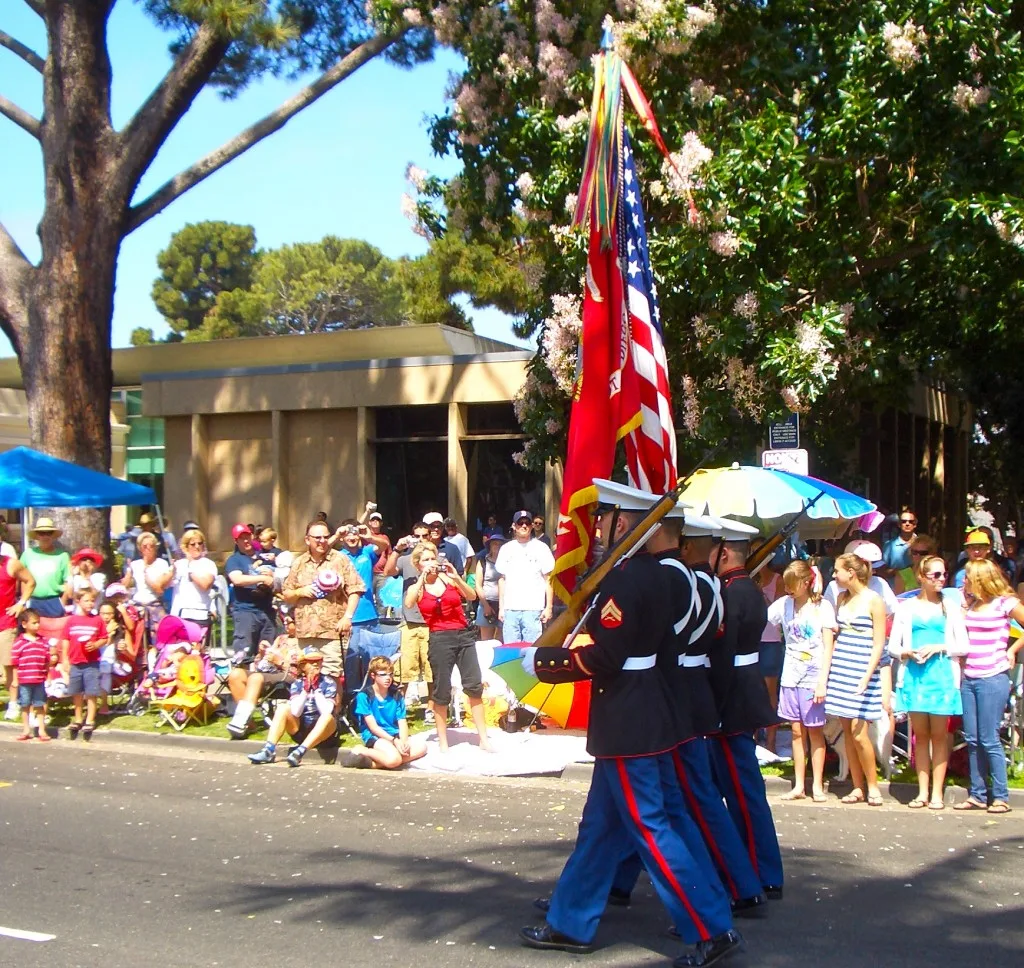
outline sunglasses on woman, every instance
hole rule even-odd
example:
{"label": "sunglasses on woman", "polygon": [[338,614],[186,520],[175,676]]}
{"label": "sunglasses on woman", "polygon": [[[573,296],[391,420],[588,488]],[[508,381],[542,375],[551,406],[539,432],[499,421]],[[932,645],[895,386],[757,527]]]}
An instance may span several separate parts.
{"label": "sunglasses on woman", "polygon": [[947,572],[943,571],[935,571],[926,573],[926,577],[933,580],[945,579],[947,576]]}

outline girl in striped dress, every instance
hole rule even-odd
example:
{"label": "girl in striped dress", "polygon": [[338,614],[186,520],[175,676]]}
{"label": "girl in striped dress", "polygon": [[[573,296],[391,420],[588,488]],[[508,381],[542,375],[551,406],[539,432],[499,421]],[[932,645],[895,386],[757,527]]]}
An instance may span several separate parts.
{"label": "girl in striped dress", "polygon": [[[1008,650],[1009,625],[1011,618],[1024,625],[1024,606],[1015,595],[999,567],[988,559],[967,561],[963,590],[966,606],[964,617],[969,644],[961,684],[964,732],[967,739],[971,779],[968,798],[954,808],[960,810],[987,810],[991,813],[1009,813],[1006,758],[998,733],[1010,691],[1009,672],[1016,663],[1023,640]],[[989,796],[989,779],[991,779],[991,800]]]}
{"label": "girl in striped dress", "polygon": [[850,793],[840,799],[845,803],[867,802],[870,806],[880,806],[882,802],[877,776],[874,748],[869,735],[868,722],[882,718],[882,687],[879,668],[885,642],[886,613],[882,598],[866,587],[872,573],[869,564],[855,554],[843,554],[836,561],[834,576],[842,591],[837,600],[838,634],[833,642],[826,635],[820,682],[825,684],[825,713],[838,717],[842,725],[853,787]]}

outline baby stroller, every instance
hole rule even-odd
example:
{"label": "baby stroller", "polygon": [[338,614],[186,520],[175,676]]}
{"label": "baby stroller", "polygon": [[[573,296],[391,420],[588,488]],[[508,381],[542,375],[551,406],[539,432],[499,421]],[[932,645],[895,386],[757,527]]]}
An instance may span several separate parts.
{"label": "baby stroller", "polygon": [[150,657],[147,661],[147,672],[129,699],[126,710],[130,715],[141,716],[148,710],[151,702],[165,698],[175,691],[178,667],[183,656],[194,653],[201,655],[203,666],[203,674],[207,683],[213,681],[214,676],[208,657],[199,650],[207,631],[195,623],[171,615],[162,619],[158,625]]}

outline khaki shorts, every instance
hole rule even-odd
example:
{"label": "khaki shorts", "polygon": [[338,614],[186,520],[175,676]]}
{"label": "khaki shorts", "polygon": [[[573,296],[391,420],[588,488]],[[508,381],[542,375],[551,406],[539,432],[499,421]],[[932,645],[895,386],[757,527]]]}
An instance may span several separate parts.
{"label": "khaki shorts", "polygon": [[401,630],[401,645],[398,681],[403,684],[422,679],[429,683],[434,682],[428,656],[429,630],[426,626],[403,626]]}
{"label": "khaki shorts", "polygon": [[17,628],[6,629],[0,632],[0,666],[13,666],[12,651],[13,645],[17,635]]}
{"label": "khaki shorts", "polygon": [[322,665],[322,672],[340,681],[343,672],[342,651],[341,643],[339,639],[305,638],[300,637],[298,641],[300,650],[304,651],[308,648],[314,647],[320,650],[324,657]]}

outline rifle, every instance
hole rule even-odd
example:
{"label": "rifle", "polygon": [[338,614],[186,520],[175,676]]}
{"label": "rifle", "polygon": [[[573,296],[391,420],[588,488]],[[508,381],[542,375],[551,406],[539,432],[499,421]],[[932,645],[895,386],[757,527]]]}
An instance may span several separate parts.
{"label": "rifle", "polygon": [[757,574],[765,565],[777,549],[796,530],[800,520],[820,498],[826,494],[823,489],[806,505],[746,559],[745,567],[751,577]]}
{"label": "rifle", "polygon": [[654,531],[660,522],[676,505],[680,495],[698,471],[707,465],[731,440],[725,439],[708,451],[686,478],[678,482],[676,487],[658,499],[650,506],[642,519],[625,533],[615,545],[611,547],[603,560],[589,569],[580,579],[564,611],[550,621],[534,645],[541,647],[562,645],[568,637],[574,637],[582,627],[592,607],[600,583],[612,569],[638,551]]}

